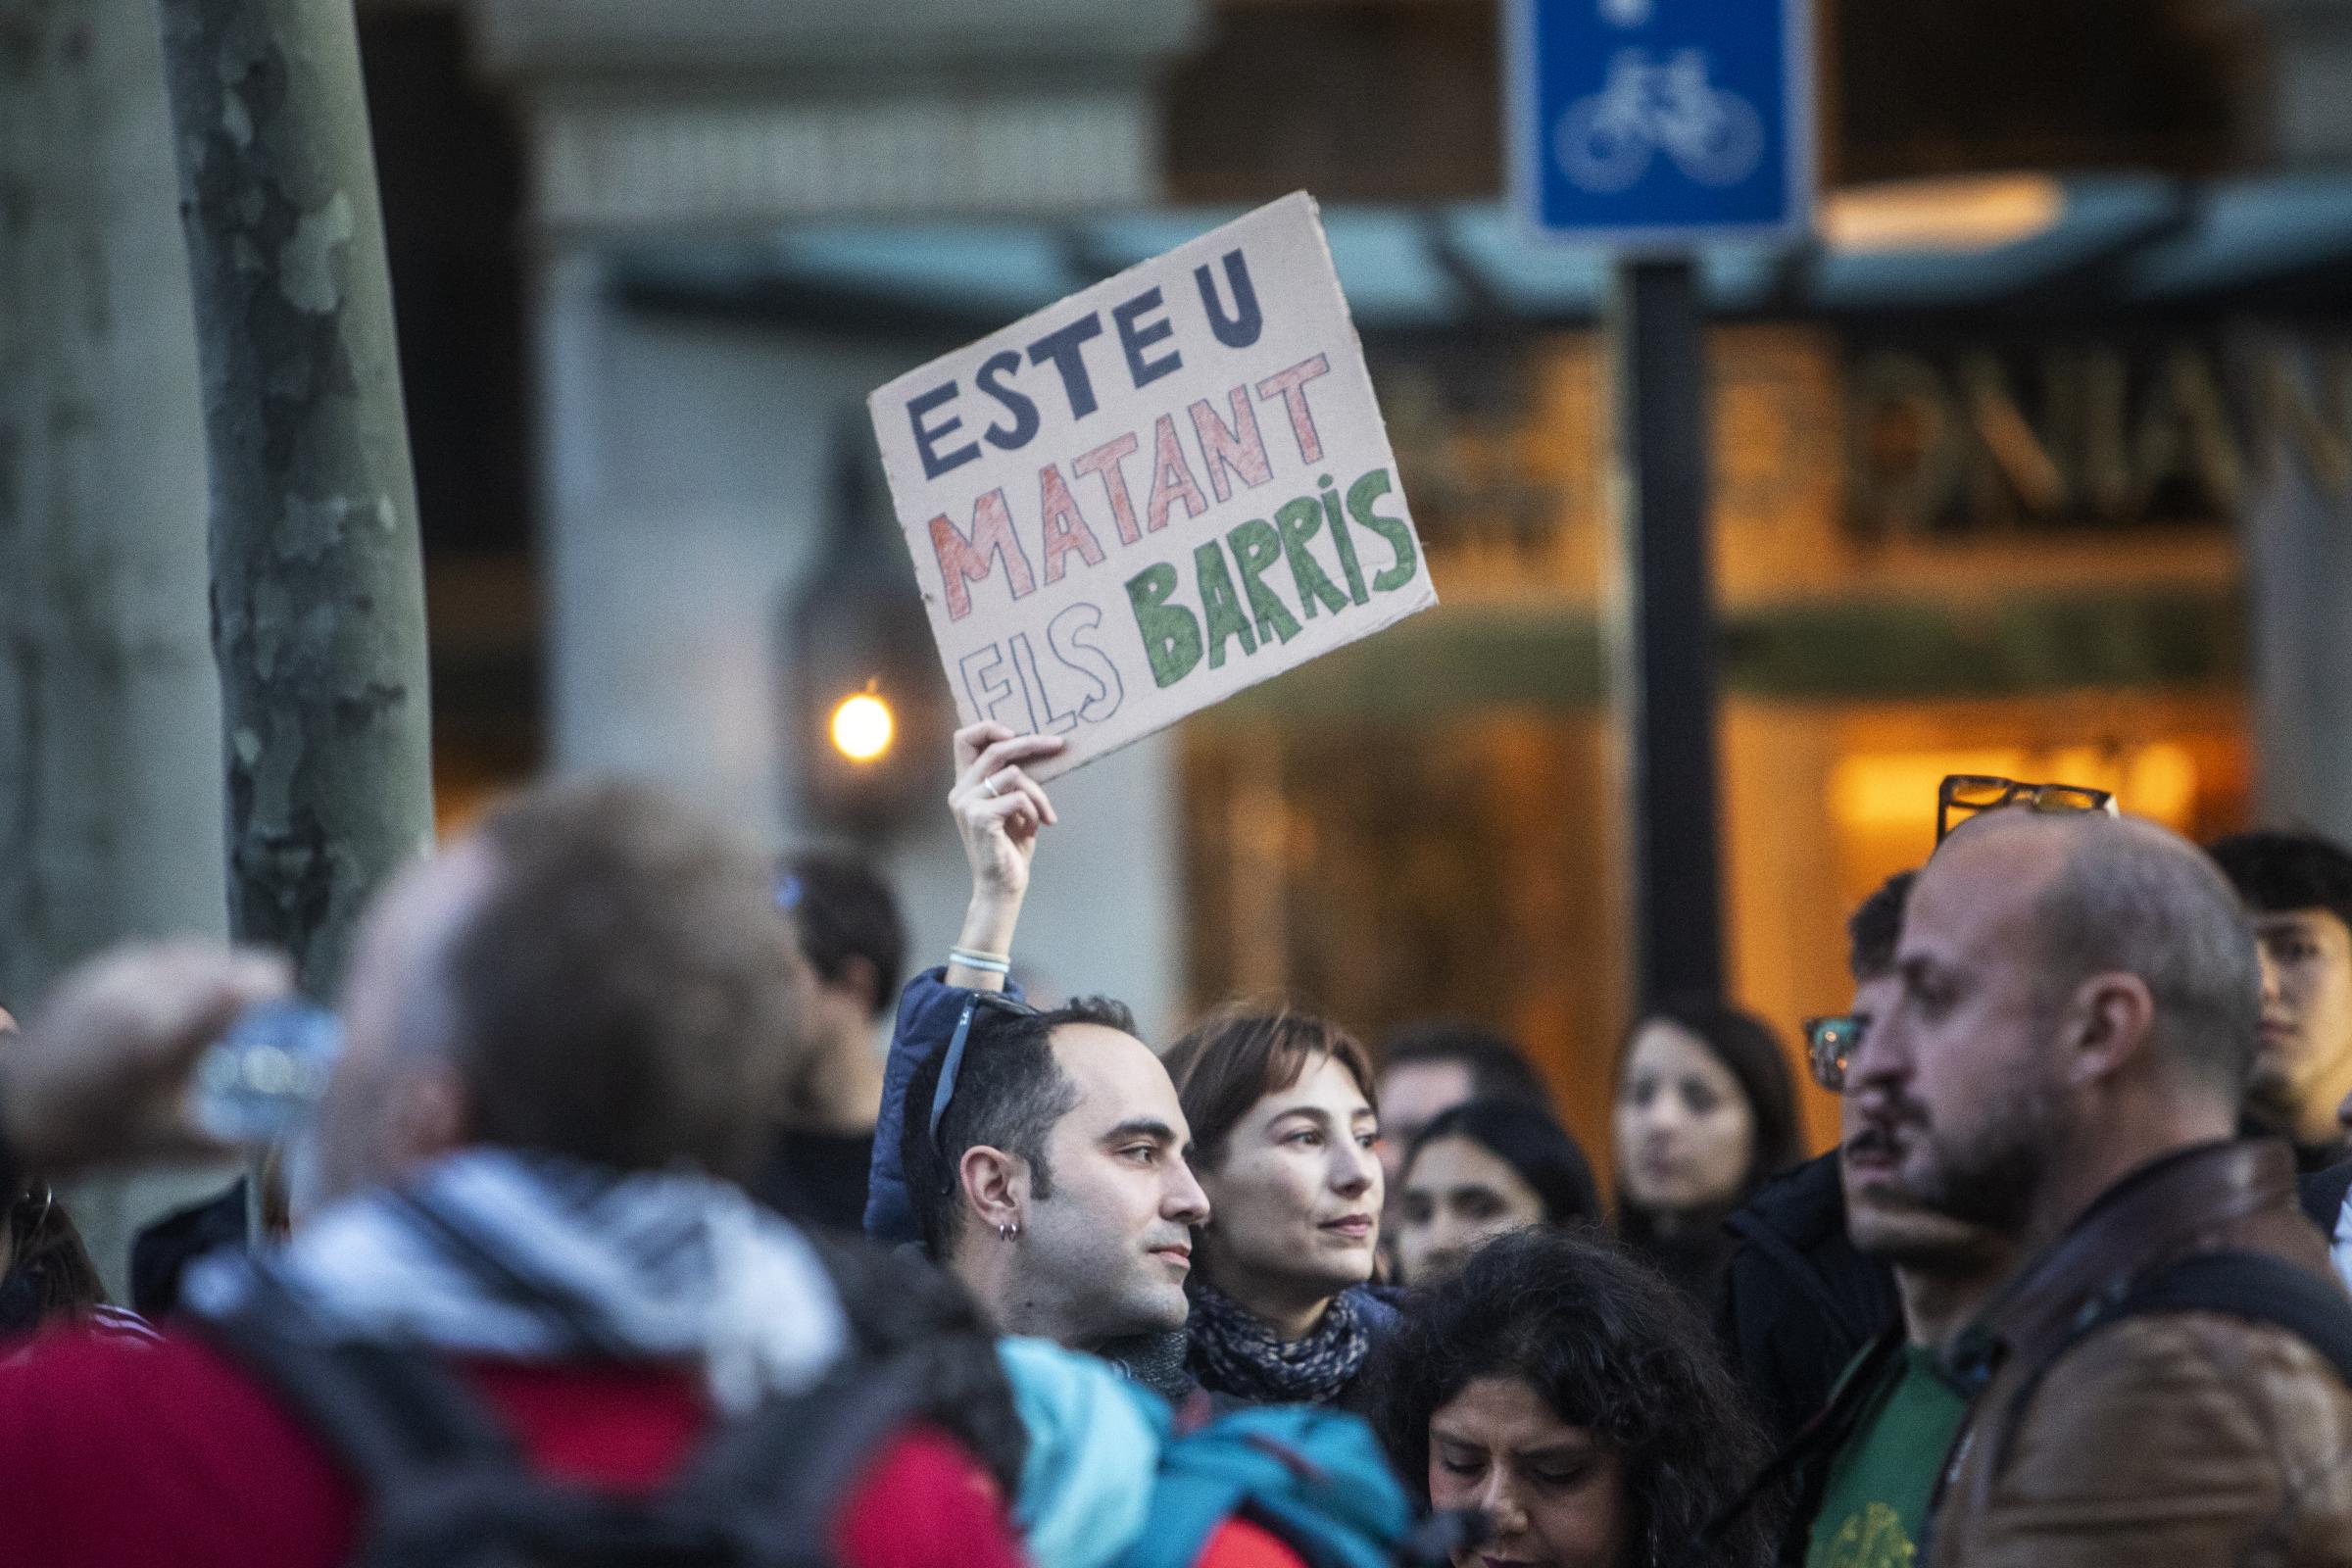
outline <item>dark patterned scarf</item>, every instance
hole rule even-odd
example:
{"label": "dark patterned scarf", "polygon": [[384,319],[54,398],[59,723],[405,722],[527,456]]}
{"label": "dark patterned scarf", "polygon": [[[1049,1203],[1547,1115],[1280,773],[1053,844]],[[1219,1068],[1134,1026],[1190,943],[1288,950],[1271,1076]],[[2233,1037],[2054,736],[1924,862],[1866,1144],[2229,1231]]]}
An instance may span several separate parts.
{"label": "dark patterned scarf", "polygon": [[1273,1329],[1211,1286],[1201,1285],[1193,1298],[1188,1324],[1190,1365],[1203,1387],[1212,1392],[1257,1402],[1323,1403],[1332,1399],[1360,1369],[1373,1348],[1370,1299],[1358,1289],[1336,1296],[1313,1330],[1299,1342],[1284,1343]]}
{"label": "dark patterned scarf", "polygon": [[1101,1347],[1098,1354],[1128,1380],[1150,1390],[1172,1404],[1180,1404],[1200,1387],[1188,1366],[1189,1346],[1185,1330],[1132,1336],[1109,1342]]}

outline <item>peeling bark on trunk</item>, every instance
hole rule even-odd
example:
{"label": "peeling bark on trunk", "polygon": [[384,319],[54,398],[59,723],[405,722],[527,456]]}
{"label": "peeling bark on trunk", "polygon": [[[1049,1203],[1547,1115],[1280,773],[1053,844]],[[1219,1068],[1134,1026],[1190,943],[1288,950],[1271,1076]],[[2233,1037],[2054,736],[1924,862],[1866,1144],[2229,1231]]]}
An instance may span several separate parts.
{"label": "peeling bark on trunk", "polygon": [[351,0],[158,0],[176,142],[211,463],[214,646],[220,662],[226,761],[230,918],[237,936],[289,950],[314,995],[332,985],[363,902],[395,867],[429,845],[432,826],[421,562],[379,208]]}
{"label": "peeling bark on trunk", "polygon": [[[0,0],[0,1003],[26,1007],[63,968],[125,937],[171,933],[224,934],[219,691],[206,626],[205,464],[187,276],[172,214],[177,192],[151,0]],[[224,1177],[106,1178],[65,1195],[111,1286],[120,1292],[131,1231]]]}

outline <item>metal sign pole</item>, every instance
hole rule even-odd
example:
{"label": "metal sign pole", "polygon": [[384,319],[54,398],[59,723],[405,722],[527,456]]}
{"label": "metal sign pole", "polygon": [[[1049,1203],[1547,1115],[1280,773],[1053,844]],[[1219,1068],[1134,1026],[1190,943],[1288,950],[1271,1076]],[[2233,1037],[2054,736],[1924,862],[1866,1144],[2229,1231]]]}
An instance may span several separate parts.
{"label": "metal sign pole", "polygon": [[1622,260],[1618,263],[1610,327],[1621,504],[1622,634],[1615,658],[1628,786],[1636,982],[1642,1006],[1672,995],[1720,995],[1724,981],[1716,751],[1716,641],[1708,555],[1709,442],[1704,334],[1694,266],[1689,258]]}
{"label": "metal sign pole", "polygon": [[1702,297],[1693,257],[1708,245],[1796,243],[1809,231],[1814,181],[1810,0],[1754,0],[1709,5],[1659,0],[1509,0],[1505,35],[1511,188],[1524,224],[1539,241],[1607,247],[1618,253],[1610,326],[1622,518],[1622,633],[1614,662],[1630,821],[1634,977],[1641,1005],[1679,992],[1720,996],[1725,980],[1716,757],[1715,626],[1708,579],[1710,458]]}

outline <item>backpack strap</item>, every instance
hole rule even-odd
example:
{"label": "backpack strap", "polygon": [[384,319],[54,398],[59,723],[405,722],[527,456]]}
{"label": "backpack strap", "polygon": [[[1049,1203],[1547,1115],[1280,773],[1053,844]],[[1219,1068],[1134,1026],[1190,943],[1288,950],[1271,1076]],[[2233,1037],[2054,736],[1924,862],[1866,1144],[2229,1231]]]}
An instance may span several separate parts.
{"label": "backpack strap", "polygon": [[257,1376],[351,1476],[364,1495],[368,1522],[355,1561],[375,1568],[432,1568],[472,1559],[493,1544],[564,1544],[578,1561],[722,1562],[753,1568],[798,1568],[830,1562],[831,1522],[846,1494],[889,1442],[921,1416],[931,1398],[936,1359],[918,1350],[882,1360],[851,1359],[802,1396],[770,1400],[713,1432],[673,1484],[649,1498],[612,1496],[537,1475],[516,1440],[485,1402],[429,1354],[403,1348],[328,1341],[297,1298],[264,1277],[232,1314],[197,1320],[208,1338]]}
{"label": "backpack strap", "polygon": [[433,1568],[471,1560],[505,1543],[590,1541],[608,1549],[644,1552],[650,1560],[692,1561],[710,1550],[711,1535],[694,1520],[667,1520],[579,1487],[549,1481],[534,1472],[516,1440],[484,1402],[429,1354],[407,1348],[328,1340],[299,1300],[264,1276],[234,1313],[196,1320],[203,1334],[260,1380],[355,1482],[363,1497],[364,1521],[352,1561],[372,1568]]}
{"label": "backpack strap", "polygon": [[2253,1324],[2278,1328],[2303,1341],[2328,1361],[2347,1387],[2352,1387],[2352,1302],[2338,1284],[2275,1255],[2248,1250],[2227,1250],[2189,1254],[2087,1303],[2072,1332],[2032,1371],[1999,1415],[1990,1461],[1995,1476],[2005,1468],[2030,1406],[2052,1367],[2085,1338],[2128,1318],[2160,1313],[2204,1312],[2231,1316]]}
{"label": "backpack strap", "polygon": [[1273,1534],[1309,1568],[1388,1568],[1412,1559],[1416,1545],[1436,1548],[1467,1539],[1456,1519],[1416,1544],[1412,1511],[1369,1427],[1352,1414],[1312,1406],[1259,1406],[1231,1413],[1166,1446],[1161,1454],[1143,1530],[1115,1560],[1119,1568],[1186,1568],[1200,1557],[1221,1525],[1233,1518],[1245,1518]]}
{"label": "backpack strap", "polygon": [[835,1368],[821,1383],[798,1396],[768,1400],[746,1415],[723,1425],[708,1440],[669,1494],[707,1516],[730,1521],[728,1534],[747,1568],[785,1568],[831,1561],[832,1522],[847,1495],[889,1444],[921,1417],[930,1399],[929,1359],[918,1352],[879,1360],[853,1361]]}
{"label": "backpack strap", "polygon": [[466,1464],[520,1464],[520,1449],[512,1435],[454,1376],[417,1352],[366,1344],[332,1342],[313,1327],[309,1311],[277,1283],[262,1275],[234,1313],[195,1320],[206,1337],[262,1380],[372,1496],[414,1478],[417,1471]]}
{"label": "backpack strap", "polygon": [[2332,1366],[2339,1378],[2352,1388],[2352,1301],[2337,1283],[2269,1253],[2230,1250],[2194,1254],[2158,1271],[2134,1286],[2083,1332],[2131,1316],[2162,1312],[2214,1312],[2284,1330],[2301,1340]]}

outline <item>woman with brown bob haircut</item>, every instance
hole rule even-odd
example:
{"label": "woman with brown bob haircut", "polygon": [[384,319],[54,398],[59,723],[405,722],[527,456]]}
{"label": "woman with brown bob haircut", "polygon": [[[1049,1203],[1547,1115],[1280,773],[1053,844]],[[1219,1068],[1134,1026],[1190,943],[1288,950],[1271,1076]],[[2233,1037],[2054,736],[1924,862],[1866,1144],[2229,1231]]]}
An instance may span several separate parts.
{"label": "woman with brown bob haircut", "polygon": [[1354,1384],[1371,1354],[1396,1329],[1397,1313],[1370,1288],[1384,1196],[1372,1062],[1360,1043],[1328,1019],[1298,1011],[1232,1007],[1213,1014],[1178,1041],[1164,1058],[1193,1134],[1192,1168],[1210,1200],[1212,1218],[1199,1231],[1188,1335],[1190,1369],[1208,1392],[1251,1402],[1356,1403]]}

